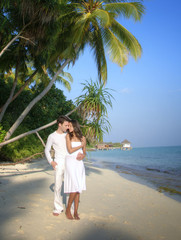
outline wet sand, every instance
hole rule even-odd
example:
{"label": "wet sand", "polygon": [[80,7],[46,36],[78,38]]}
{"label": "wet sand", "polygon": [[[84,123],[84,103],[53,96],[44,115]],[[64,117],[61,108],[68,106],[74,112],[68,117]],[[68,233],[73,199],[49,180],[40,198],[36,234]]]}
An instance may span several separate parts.
{"label": "wet sand", "polygon": [[[181,240],[181,203],[164,195],[153,189],[139,183],[124,178],[112,170],[95,167],[90,163],[85,161],[87,190],[81,194],[79,212],[81,220],[67,220],[64,213],[56,217],[52,215],[53,201],[54,173],[51,167],[44,158],[30,163],[2,166],[0,166],[0,239],[3,240],[18,239],[16,240],[26,239],[49,240],[53,239],[62,240],[93,240],[106,240],[163,240]],[[64,204],[66,201],[66,197],[63,193]]]}

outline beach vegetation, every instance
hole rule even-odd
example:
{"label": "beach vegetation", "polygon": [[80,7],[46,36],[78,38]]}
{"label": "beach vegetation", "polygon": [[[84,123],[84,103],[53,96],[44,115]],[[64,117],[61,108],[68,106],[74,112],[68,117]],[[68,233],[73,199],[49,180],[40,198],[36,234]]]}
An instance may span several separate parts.
{"label": "beach vegetation", "polygon": [[[121,16],[125,18],[132,18],[136,21],[139,21],[144,13],[144,7],[141,1],[130,1],[106,0],[102,1],[96,0],[86,0],[70,1],[66,0],[60,1],[55,0],[47,1],[40,0],[36,1],[32,0],[27,1],[19,0],[2,0],[0,3],[0,18],[1,22],[0,31],[0,43],[1,47],[0,54],[0,70],[4,81],[4,75],[11,74],[11,80],[7,81],[6,77],[5,85],[11,84],[11,88],[9,92],[3,99],[3,104],[1,107],[0,121],[6,130],[5,141],[11,138],[16,130],[16,136],[19,126],[30,119],[29,114],[36,110],[36,106],[48,93],[55,84],[58,79],[70,90],[71,80],[68,75],[62,76],[64,68],[74,64],[87,46],[90,48],[93,54],[97,68],[99,81],[105,85],[107,80],[107,65],[106,54],[108,54],[111,60],[122,68],[127,62],[130,55],[136,60],[141,56],[142,50],[138,40],[122,25],[117,21]],[[9,117],[9,122],[4,120],[6,111],[10,112],[10,108],[14,114]],[[100,127],[100,122],[96,122],[95,126],[97,129],[93,135],[98,134],[101,136]],[[23,89],[27,91],[27,98],[23,99],[26,104],[17,99],[21,99]],[[108,119],[99,119],[104,127],[106,132]],[[39,83],[42,82],[41,89]],[[88,122],[90,125],[94,122]],[[68,77],[68,81],[64,79]],[[18,102],[22,103],[17,105]]]}
{"label": "beach vegetation", "polygon": [[107,88],[105,88],[103,83],[100,83],[97,79],[96,83],[91,80],[89,81],[84,82],[86,83],[82,83],[83,87],[83,94],[76,98],[76,104],[80,106],[79,107],[78,111],[81,116],[86,124],[84,126],[84,132],[86,137],[89,142],[96,142],[103,141],[103,137],[104,133],[108,133],[111,127],[111,126],[108,119],[108,114],[107,109],[108,107],[112,107],[112,99],[114,99],[113,95],[110,92],[114,90]]}
{"label": "beach vegetation", "polygon": [[[30,135],[26,136],[26,132],[27,132],[31,129],[35,129],[44,125],[55,120],[59,115],[64,114],[70,112],[76,108],[76,107],[71,100],[67,100],[63,93],[63,91],[53,86],[47,95],[33,108],[20,126],[14,134],[13,133],[13,138],[25,133],[24,137],[17,140],[4,146],[0,150],[0,157],[1,161],[3,160],[14,161],[18,161],[30,156],[36,153],[41,153],[44,151],[44,147],[35,133]],[[3,142],[3,139],[13,120],[22,110],[22,109],[30,99],[34,98],[34,94],[38,94],[31,89],[27,90],[27,89],[22,91],[21,95],[15,100],[12,103],[8,108],[3,119],[0,131],[1,142]],[[46,142],[48,135],[57,128],[56,123],[48,128],[45,129],[39,133],[44,142]],[[3,100],[3,96],[9,92],[11,88],[11,84],[7,85],[6,83],[6,93],[4,87],[0,88],[0,100]],[[71,116],[81,122],[81,117],[74,111]],[[43,87],[41,81],[36,87],[39,92]],[[1,86],[3,85],[3,81],[1,81]]]}
{"label": "beach vegetation", "polygon": [[[49,92],[30,112],[24,121],[10,140],[8,144],[5,142],[0,143],[3,147],[0,152],[1,159],[7,160],[19,161],[32,155],[37,157],[37,153],[42,155],[45,143],[48,136],[52,131],[56,130],[57,126],[55,125],[58,115],[65,114],[73,119],[77,119],[81,126],[82,130],[88,141],[88,144],[95,144],[100,140],[102,140],[104,131],[108,132],[110,125],[108,121],[106,123],[107,117],[107,107],[112,105],[111,99],[114,97],[109,93],[110,89],[102,87],[98,80],[97,83],[90,81],[91,82],[86,81],[83,85],[83,94],[77,100],[75,104],[74,104],[64,96],[63,92],[54,86]],[[23,91],[20,97],[13,102],[8,109],[3,120],[3,124],[8,129],[11,123],[12,113],[14,116],[18,115],[21,110],[22,105],[34,97],[33,95],[38,93],[31,88]],[[96,100],[96,106],[99,107],[96,114],[91,114],[94,110],[91,103],[93,95]],[[40,92],[43,87],[43,83],[41,82],[35,86]],[[85,115],[81,109],[86,109],[89,114]],[[110,101],[104,101],[102,98],[106,99],[107,96]],[[11,85],[9,85],[7,92],[11,89]],[[20,105],[20,108],[16,109],[16,105]],[[98,104],[99,103],[104,107],[100,108]],[[50,124],[47,127],[47,120]],[[0,90],[0,94],[3,89],[2,87]],[[37,124],[41,127],[36,128]],[[100,113],[101,109],[105,109]],[[36,129],[34,130],[29,130],[30,129]],[[3,84],[2,80],[1,84]]]}
{"label": "beach vegetation", "polygon": [[2,142],[4,138],[5,134],[6,136],[6,131],[4,130],[2,125],[1,124],[0,122],[0,142]]}

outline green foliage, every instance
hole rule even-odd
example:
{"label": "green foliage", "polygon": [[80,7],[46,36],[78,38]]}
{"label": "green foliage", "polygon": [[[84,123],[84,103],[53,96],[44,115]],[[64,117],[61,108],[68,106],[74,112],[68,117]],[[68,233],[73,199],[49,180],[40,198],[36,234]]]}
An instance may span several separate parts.
{"label": "green foliage", "polygon": [[87,81],[81,85],[83,85],[83,94],[76,99],[77,106],[78,105],[80,105],[79,109],[79,113],[83,118],[84,122],[83,127],[83,132],[87,139],[89,144],[95,141],[99,141],[99,142],[103,141],[103,137],[104,133],[108,133],[111,127],[107,117],[107,107],[112,107],[112,101],[113,97],[110,92],[112,90],[108,88],[105,88],[103,83],[98,82],[100,81],[93,82],[92,80],[89,82]]}
{"label": "green foliage", "polygon": [[0,153],[3,157],[4,158],[12,161],[15,162],[22,159],[26,158],[36,153],[40,153],[44,151],[44,148],[42,144],[36,135],[30,135],[26,137],[12,143],[5,146],[1,149]]}
{"label": "green foliage", "polygon": [[[13,137],[26,132],[37,128],[44,125],[57,119],[59,115],[68,113],[76,107],[71,100],[67,100],[63,93],[63,91],[58,89],[54,85],[45,97],[35,105],[33,109],[29,113],[23,122],[13,135]],[[36,134],[32,134],[17,141],[7,145],[1,148],[0,153],[1,159],[6,159],[14,161],[20,160],[30,156],[36,153],[43,152],[44,147],[43,146]],[[25,90],[21,93],[17,99],[10,104],[6,112],[2,122],[2,127],[0,124],[0,132],[4,127],[3,133],[5,134],[1,135],[2,141],[6,132],[14,121],[19,115],[26,106],[30,100],[34,98],[44,87],[42,83],[36,86],[36,91],[30,90]],[[2,103],[11,89],[12,84],[8,82],[7,85],[1,78],[0,85],[0,99]],[[46,142],[48,135],[56,129],[58,128],[56,124],[38,133],[43,138],[44,142]],[[73,113],[70,117],[78,120],[81,124],[81,119],[77,113]]]}
{"label": "green foliage", "polygon": [[[19,1],[21,0],[2,0],[0,3],[0,41],[1,51],[13,39],[17,37],[3,54],[0,58],[1,83],[0,94],[0,101],[3,105],[9,96],[14,78],[13,73],[15,68],[18,76],[18,85],[16,91],[21,88],[33,71],[37,71],[37,74],[32,84],[27,86],[18,98],[8,106],[2,122],[3,130],[8,131],[18,118],[21,114],[24,109],[28,108],[33,99],[41,94],[49,84],[52,78],[60,67],[67,60],[73,65],[78,58],[82,50],[89,45],[94,55],[98,71],[99,81],[105,84],[107,80],[107,66],[105,52],[107,51],[112,61],[116,63],[122,68],[127,63],[129,54],[135,59],[141,56],[142,49],[136,38],[126,29],[115,20],[121,16],[128,18],[132,18],[136,21],[140,20],[144,12],[144,7],[141,0],[137,0],[133,2],[117,0],[79,0],[75,1],[39,0]],[[86,82],[88,86],[83,89],[90,93],[87,100],[86,93],[80,96],[78,103],[83,102],[81,110],[83,119],[74,112],[73,118],[78,119],[80,123],[86,125],[85,132],[89,139],[102,141],[103,133],[109,131],[110,125],[107,119],[107,106],[111,106],[111,97],[101,85]],[[67,101],[62,91],[57,89],[53,86],[49,93],[44,97],[34,106],[16,131],[13,136],[38,127],[52,121],[57,118],[59,114],[65,114],[75,107],[71,101]],[[19,148],[13,151],[15,145],[12,144],[12,149],[8,151],[8,145],[4,154],[9,155],[13,159],[18,159],[22,156],[28,154],[33,150],[26,147],[22,152]],[[57,77],[57,81],[61,81],[64,86],[70,91],[71,75],[63,73]],[[44,140],[50,131],[56,126],[45,130],[41,133]],[[92,89],[97,91],[95,95]],[[22,150],[24,144],[21,142]],[[32,137],[33,145],[35,144]]]}
{"label": "green foliage", "polygon": [[71,39],[71,43],[68,47],[70,51],[66,50],[67,55],[68,54],[73,51],[75,45],[79,47],[80,49],[84,49],[86,45],[89,45],[95,57],[95,61],[98,69],[99,81],[106,83],[107,79],[107,65],[106,61],[105,52],[109,54],[111,61],[112,61],[122,67],[127,64],[128,60],[128,56],[131,55],[136,61],[141,55],[142,49],[138,41],[123,25],[120,24],[115,20],[119,17],[132,18],[136,21],[141,20],[141,18],[144,13],[144,7],[142,3],[138,0],[133,2],[125,1],[105,0],[101,1],[95,0],[89,0],[85,1],[75,1],[78,3],[73,5],[76,7],[71,16],[72,16],[74,20],[74,26],[71,31],[72,33]]}
{"label": "green foliage", "polygon": [[0,142],[2,142],[6,134],[6,132],[7,131],[3,130],[3,127],[0,122]]}

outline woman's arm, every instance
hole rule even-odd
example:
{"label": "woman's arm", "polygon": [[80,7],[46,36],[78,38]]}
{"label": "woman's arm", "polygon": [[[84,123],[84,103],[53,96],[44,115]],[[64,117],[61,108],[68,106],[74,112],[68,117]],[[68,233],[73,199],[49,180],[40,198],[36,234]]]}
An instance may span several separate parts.
{"label": "woman's arm", "polygon": [[66,136],[66,141],[67,149],[70,154],[82,148],[83,148],[83,144],[82,144],[79,146],[72,148],[70,138],[68,134]]}
{"label": "woman's arm", "polygon": [[82,149],[83,151],[83,153],[86,157],[86,139],[83,135],[83,140],[82,141],[83,145]]}
{"label": "woman's arm", "polygon": [[77,155],[77,158],[75,159],[79,160],[83,160],[85,158],[86,154],[86,139],[84,136],[82,139],[83,148],[82,146],[83,153],[80,153],[80,151]]}

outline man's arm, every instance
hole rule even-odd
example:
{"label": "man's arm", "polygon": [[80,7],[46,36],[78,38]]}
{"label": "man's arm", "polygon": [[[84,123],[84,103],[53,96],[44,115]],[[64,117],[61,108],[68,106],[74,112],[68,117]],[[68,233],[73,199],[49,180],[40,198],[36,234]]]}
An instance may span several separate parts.
{"label": "man's arm", "polygon": [[45,148],[45,155],[50,165],[52,165],[53,168],[55,169],[55,168],[57,164],[58,163],[54,162],[52,158],[50,153],[52,145],[53,145],[53,140],[51,136],[49,136],[47,140],[47,142]]}

